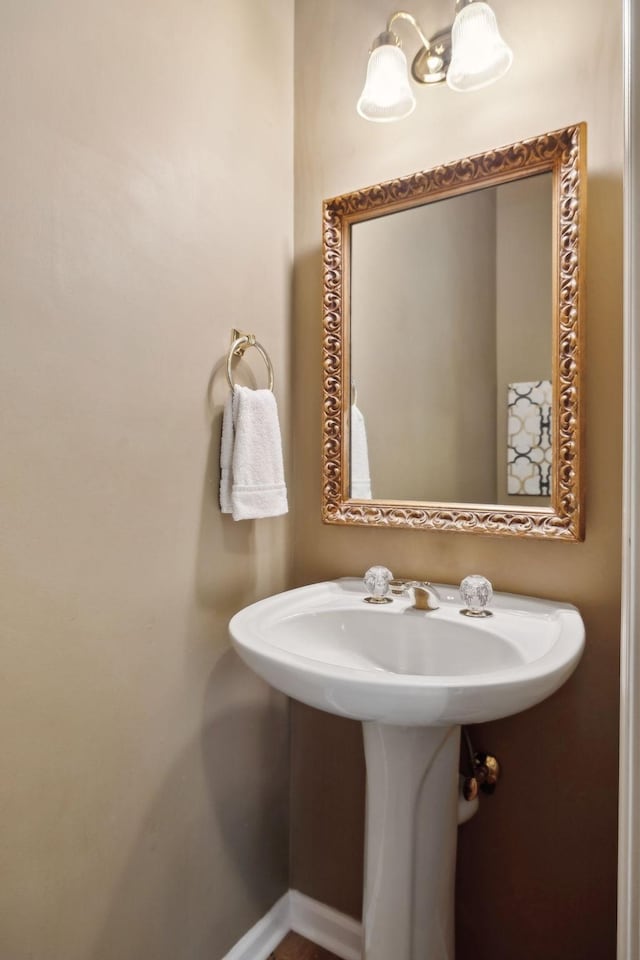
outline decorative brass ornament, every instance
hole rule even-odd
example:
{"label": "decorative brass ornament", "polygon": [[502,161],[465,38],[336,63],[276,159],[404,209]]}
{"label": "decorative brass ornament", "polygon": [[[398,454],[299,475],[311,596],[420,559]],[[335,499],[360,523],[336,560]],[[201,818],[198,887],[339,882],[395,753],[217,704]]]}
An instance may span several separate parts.
{"label": "decorative brass ornament", "polygon": [[463,797],[468,802],[475,800],[479,794],[479,785],[477,779],[473,776],[469,776],[464,779],[463,786]]}
{"label": "decorative brass ornament", "polygon": [[474,775],[480,789],[487,794],[493,793],[500,777],[501,770],[497,758],[489,754],[483,752],[475,754],[473,759],[474,769]]}
{"label": "decorative brass ornament", "polygon": [[[583,452],[581,378],[583,357],[584,269],[581,265],[586,240],[586,124],[577,124],[558,131],[327,200],[323,209],[323,324],[323,475],[322,516],[325,523],[367,525],[577,541],[584,538],[584,517],[581,461]],[[349,367],[350,323],[349,283],[351,226],[355,223],[486,187],[546,172],[552,173],[554,212],[553,276],[554,290],[553,343],[553,457],[550,507],[410,501],[357,500],[349,497],[349,402],[351,391]]]}
{"label": "decorative brass ornament", "polygon": [[466,748],[468,763],[471,771],[469,775],[465,776],[463,782],[463,795],[466,801],[476,800],[480,791],[489,795],[493,794],[501,775],[501,769],[500,764],[496,757],[486,752],[478,752],[474,751],[469,732],[467,727],[462,727],[462,733],[463,743]]}

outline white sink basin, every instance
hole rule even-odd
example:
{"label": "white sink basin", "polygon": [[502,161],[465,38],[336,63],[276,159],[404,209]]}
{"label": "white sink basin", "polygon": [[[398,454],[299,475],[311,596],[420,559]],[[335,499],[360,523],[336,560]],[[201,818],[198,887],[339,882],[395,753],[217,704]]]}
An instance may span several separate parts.
{"label": "white sink basin", "polygon": [[430,613],[415,610],[408,599],[397,598],[389,605],[372,606],[363,602],[365,594],[360,580],[344,579],[307,586],[262,600],[242,610],[231,620],[230,631],[237,651],[250,666],[277,689],[312,706],[354,719],[400,725],[445,726],[486,721],[521,711],[548,697],[569,677],[579,659],[584,645],[584,629],[578,610],[568,605],[523,597],[495,594],[491,619],[472,619],[459,615],[462,604],[456,587],[438,586],[443,601],[439,609]]}
{"label": "white sink basin", "polygon": [[396,599],[389,605],[368,605],[361,580],[345,579],[303,587],[260,601],[236,614],[229,627],[237,651],[250,666],[277,689],[314,707],[362,721],[367,772],[363,960],[455,960],[453,912],[456,845],[460,725],[496,719],[525,709],[548,697],[568,678],[580,658],[584,644],[584,627],[578,611],[569,605],[510,595],[494,595],[492,618],[472,619],[459,615],[462,605],[457,588],[438,586],[442,601],[438,611],[416,611],[407,599]]}

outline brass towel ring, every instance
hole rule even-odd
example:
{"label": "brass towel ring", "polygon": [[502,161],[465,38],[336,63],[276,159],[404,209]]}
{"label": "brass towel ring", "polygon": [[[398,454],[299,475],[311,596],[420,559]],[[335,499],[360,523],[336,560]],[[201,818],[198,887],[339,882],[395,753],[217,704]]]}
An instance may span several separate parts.
{"label": "brass towel ring", "polygon": [[255,347],[261,355],[267,367],[269,379],[269,390],[273,391],[274,379],[273,369],[271,361],[265,349],[255,338],[254,334],[243,334],[236,330],[232,330],[232,340],[227,359],[227,365],[226,369],[229,386],[233,389],[234,385],[231,368],[233,356],[242,357],[249,347]]}

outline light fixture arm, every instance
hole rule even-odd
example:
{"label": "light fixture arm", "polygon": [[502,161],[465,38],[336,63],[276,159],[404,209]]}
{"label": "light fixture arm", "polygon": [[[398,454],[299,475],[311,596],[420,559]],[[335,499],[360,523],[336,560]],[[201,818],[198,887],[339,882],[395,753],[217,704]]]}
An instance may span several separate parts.
{"label": "light fixture arm", "polygon": [[392,27],[395,21],[400,19],[405,20],[411,24],[418,34],[423,45],[428,52],[431,48],[431,43],[424,33],[415,17],[406,11],[396,11],[388,18],[386,29],[387,33],[393,33]]}

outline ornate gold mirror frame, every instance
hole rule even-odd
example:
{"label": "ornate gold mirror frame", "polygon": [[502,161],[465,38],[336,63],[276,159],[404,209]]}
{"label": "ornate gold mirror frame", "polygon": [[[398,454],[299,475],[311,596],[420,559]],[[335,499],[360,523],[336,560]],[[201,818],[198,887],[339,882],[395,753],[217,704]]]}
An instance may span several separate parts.
{"label": "ornate gold mirror frame", "polygon": [[[322,512],[325,523],[365,525],[544,538],[567,541],[584,539],[584,518],[582,472],[582,418],[581,373],[583,349],[584,269],[581,265],[585,242],[586,196],[586,124],[578,124],[545,135],[330,199],[323,203],[324,330],[323,339],[323,479]],[[551,501],[548,507],[409,501],[360,500],[349,497],[350,401],[350,250],[352,225],[365,220],[544,172],[551,172],[553,183],[553,339],[552,466]]]}

